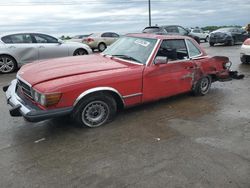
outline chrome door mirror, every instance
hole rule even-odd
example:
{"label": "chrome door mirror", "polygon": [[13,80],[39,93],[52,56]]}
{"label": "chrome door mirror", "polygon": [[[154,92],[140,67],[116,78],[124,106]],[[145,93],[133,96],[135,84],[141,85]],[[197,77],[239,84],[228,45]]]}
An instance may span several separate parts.
{"label": "chrome door mirror", "polygon": [[167,64],[168,62],[168,58],[164,56],[157,56],[154,61],[154,64]]}

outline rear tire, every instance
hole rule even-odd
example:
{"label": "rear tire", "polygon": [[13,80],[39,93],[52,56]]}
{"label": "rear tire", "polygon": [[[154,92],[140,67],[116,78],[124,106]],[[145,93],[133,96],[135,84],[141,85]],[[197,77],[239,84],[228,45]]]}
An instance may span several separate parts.
{"label": "rear tire", "polygon": [[212,80],[210,76],[205,76],[203,77],[197,82],[193,88],[193,94],[196,96],[202,96],[206,95],[209,91],[211,87]]}
{"label": "rear tire", "polygon": [[77,56],[86,55],[89,53],[84,49],[76,49],[74,53],[73,52],[73,56]]}
{"label": "rear tire", "polygon": [[98,46],[98,50],[101,52],[103,52],[107,47],[105,43],[100,43]]}
{"label": "rear tire", "polygon": [[8,55],[0,55],[0,73],[7,74],[5,73],[10,73],[14,72],[17,68],[17,64],[16,60],[12,57]]}
{"label": "rear tire", "polygon": [[117,105],[115,99],[110,95],[106,93],[102,93],[95,94],[88,96],[80,101],[73,115],[73,119],[75,120],[78,125],[91,128],[98,127],[111,121],[112,121],[117,111]]}

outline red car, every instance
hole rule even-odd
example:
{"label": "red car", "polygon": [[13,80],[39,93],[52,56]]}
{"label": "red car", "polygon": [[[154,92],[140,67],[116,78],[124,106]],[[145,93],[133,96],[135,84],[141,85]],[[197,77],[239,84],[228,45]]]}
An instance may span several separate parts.
{"label": "red car", "polygon": [[93,54],[88,56],[72,57],[55,59],[26,65],[21,68],[17,74],[17,78],[12,81],[10,85],[3,88],[6,93],[8,103],[12,106],[10,113],[13,116],[22,116],[29,121],[38,121],[61,116],[70,115],[81,125],[92,127],[96,127],[104,124],[110,121],[115,115],[118,109],[132,106],[191,91],[196,95],[204,95],[208,93],[212,82],[230,79],[230,74],[229,69],[230,63],[228,57],[209,57],[201,47],[191,38],[183,36],[168,36],[148,34],[129,34],[121,38],[101,54]]}

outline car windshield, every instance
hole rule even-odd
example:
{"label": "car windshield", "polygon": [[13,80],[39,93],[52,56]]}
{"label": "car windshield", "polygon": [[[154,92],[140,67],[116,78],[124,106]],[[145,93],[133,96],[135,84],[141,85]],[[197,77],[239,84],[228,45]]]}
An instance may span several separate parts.
{"label": "car windshield", "polygon": [[103,52],[104,55],[108,55],[128,60],[131,60],[141,64],[146,64],[147,61],[155,45],[156,45],[157,39],[142,38],[136,37],[130,37],[126,36],[120,38]]}
{"label": "car windshield", "polygon": [[215,31],[224,32],[230,32],[234,29],[230,28],[222,28]]}

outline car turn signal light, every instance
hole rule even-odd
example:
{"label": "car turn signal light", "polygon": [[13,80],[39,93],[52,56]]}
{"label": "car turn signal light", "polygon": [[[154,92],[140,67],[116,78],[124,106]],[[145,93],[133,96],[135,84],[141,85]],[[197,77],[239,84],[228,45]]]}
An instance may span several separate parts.
{"label": "car turn signal light", "polygon": [[62,94],[60,93],[54,93],[50,94],[45,94],[44,97],[45,97],[44,104],[46,107],[50,106],[55,105],[60,101],[61,97]]}

